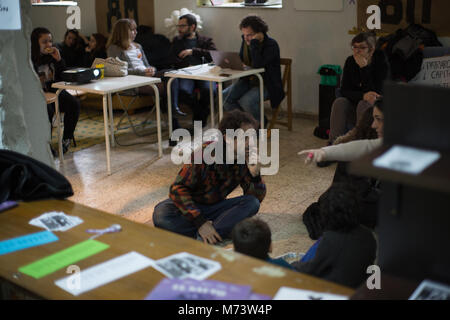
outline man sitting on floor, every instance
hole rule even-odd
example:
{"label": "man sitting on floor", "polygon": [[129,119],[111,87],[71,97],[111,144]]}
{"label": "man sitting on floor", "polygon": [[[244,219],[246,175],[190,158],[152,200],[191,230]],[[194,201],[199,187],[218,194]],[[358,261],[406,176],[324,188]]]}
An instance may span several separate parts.
{"label": "man sitting on floor", "polygon": [[[203,156],[201,164],[194,164],[195,154],[192,155],[191,164],[185,164],[181,170],[170,188],[169,198],[156,206],[153,215],[154,226],[193,238],[201,238],[206,243],[215,244],[225,238],[229,238],[233,227],[239,222],[256,214],[266,193],[266,187],[260,175],[260,165],[258,161],[249,161],[249,141],[245,140],[245,151],[237,151],[238,142],[235,137],[227,136],[227,129],[235,130],[241,129],[245,132],[250,129],[258,129],[257,121],[249,114],[241,111],[236,110],[225,115],[219,125],[219,129],[223,137],[220,141],[206,143],[200,151]],[[212,144],[222,145],[224,158],[221,165],[218,160],[211,164],[205,164],[205,148],[211,149]],[[225,199],[239,184],[242,188],[244,195],[237,198]],[[229,146],[234,147],[234,154],[226,156]],[[229,164],[228,158],[232,157],[233,163]],[[239,164],[239,158],[244,159],[243,164]]]}

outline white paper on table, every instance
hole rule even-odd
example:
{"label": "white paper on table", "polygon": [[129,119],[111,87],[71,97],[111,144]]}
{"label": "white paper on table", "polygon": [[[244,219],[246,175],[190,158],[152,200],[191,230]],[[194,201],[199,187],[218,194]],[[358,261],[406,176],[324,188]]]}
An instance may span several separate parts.
{"label": "white paper on table", "polygon": [[347,296],[331,294],[329,293],[317,292],[311,291],[292,288],[286,287],[281,287],[278,291],[273,300],[348,300]]}
{"label": "white paper on table", "polygon": [[153,267],[165,275],[169,278],[175,278],[182,279],[189,278],[197,280],[203,280],[221,269],[221,264],[218,262],[193,255],[186,252],[175,254],[159,260],[155,261],[155,265]]}
{"label": "white paper on table", "polygon": [[28,223],[31,225],[46,229],[46,230],[54,232],[55,231],[60,231],[64,232],[84,222],[81,218],[74,216],[69,216],[62,212],[55,212],[51,212],[45,213],[40,216],[33,219]]}
{"label": "white paper on table", "polygon": [[407,173],[416,175],[419,174],[435,162],[440,159],[440,153],[436,151],[421,150],[416,148],[401,146],[394,146],[381,156],[372,161],[374,166]]}
{"label": "white paper on table", "polygon": [[21,21],[20,6],[19,1],[15,0],[0,0],[0,30],[21,30]]}
{"label": "white paper on table", "polygon": [[151,259],[133,251],[131,252],[84,270],[81,273],[72,275],[55,281],[55,284],[59,287],[75,296],[76,296],[99,287],[146,268],[154,264],[154,260]]}
{"label": "white paper on table", "polygon": [[450,286],[435,282],[428,280],[423,280],[419,286],[413,293],[409,299],[410,300],[450,300]]}

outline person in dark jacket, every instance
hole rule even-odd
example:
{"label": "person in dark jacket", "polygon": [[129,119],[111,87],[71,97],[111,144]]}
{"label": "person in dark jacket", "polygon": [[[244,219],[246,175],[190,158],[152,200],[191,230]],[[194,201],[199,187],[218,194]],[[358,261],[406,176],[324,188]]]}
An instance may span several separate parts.
{"label": "person in dark jacket", "polygon": [[[318,240],[318,244],[316,243],[308,253],[307,258],[290,264],[298,271],[305,273],[350,287],[355,288],[362,284],[367,278],[367,267],[374,264],[376,256],[377,246],[375,238],[370,229],[360,224],[360,214],[361,206],[355,191],[346,184],[337,183],[332,185],[326,193],[321,197],[317,210],[318,215],[315,219],[309,218],[304,220],[309,232],[311,237]],[[314,214],[311,210],[307,214]]]}
{"label": "person in dark jacket", "polygon": [[[213,60],[208,52],[217,49],[212,39],[201,35],[197,31],[197,21],[195,16],[191,14],[187,14],[180,17],[177,27],[178,31],[178,35],[173,40],[171,49],[174,67],[177,69],[209,63]],[[179,96],[184,94],[184,100],[189,101],[193,111],[193,121],[201,121],[205,127],[210,108],[210,91],[209,82],[205,81],[200,81],[188,79],[175,79],[172,83],[172,97],[174,113],[176,119],[176,115],[186,116],[179,108]],[[200,98],[193,97],[194,91],[197,87],[200,92]],[[174,123],[174,129],[180,126],[175,119]]]}
{"label": "person in dark jacket", "polygon": [[[266,34],[269,29],[266,23],[258,16],[251,15],[243,19],[240,24],[240,29],[242,33],[242,42],[240,52],[240,56],[245,65],[255,68],[265,68],[264,77],[264,100],[270,99],[272,109],[277,108],[283,99],[285,95],[282,84],[280,60],[280,50],[277,42]],[[240,108],[247,112],[251,113],[255,119],[260,120],[260,108],[259,81],[255,76],[239,79],[237,83],[224,90],[224,110],[229,111],[236,108]],[[260,124],[261,128],[264,125]]]}
{"label": "person in dark jacket", "polygon": [[[44,28],[35,28],[31,35],[31,41],[32,61],[35,71],[40,79],[42,86],[44,92],[57,92],[50,86],[55,82],[61,81],[61,74],[66,68],[65,62],[57,48],[53,46],[52,35],[48,29]],[[63,153],[67,152],[70,145],[70,140],[74,140],[74,132],[78,121],[80,110],[80,104],[78,100],[66,91],[62,90],[59,96],[59,104],[60,112],[64,113]],[[55,105],[53,103],[47,105],[49,119],[51,123],[55,112]]]}
{"label": "person in dark jacket", "polygon": [[376,37],[374,33],[369,32],[359,34],[353,38],[351,43],[353,54],[347,58],[344,66],[341,90],[342,97],[337,98],[334,102],[332,108],[330,122],[330,143],[333,143],[336,138],[343,135],[355,125],[359,121],[366,110],[374,105],[374,103],[382,94],[383,81],[388,78],[389,68],[387,60],[383,51],[375,49],[376,41]]}

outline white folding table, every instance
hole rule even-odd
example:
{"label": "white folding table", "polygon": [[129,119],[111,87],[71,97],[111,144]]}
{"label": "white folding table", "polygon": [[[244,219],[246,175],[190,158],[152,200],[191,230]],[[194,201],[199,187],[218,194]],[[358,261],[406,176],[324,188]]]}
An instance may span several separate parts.
{"label": "white folding table", "polygon": [[169,140],[172,134],[172,112],[171,89],[171,85],[175,78],[209,81],[210,85],[210,99],[211,121],[212,128],[215,126],[214,115],[214,101],[213,82],[217,82],[218,84],[219,122],[223,116],[223,83],[232,80],[253,75],[258,77],[260,86],[260,106],[261,114],[260,123],[264,125],[264,83],[261,75],[265,70],[264,68],[243,70],[245,71],[226,69],[222,69],[219,73],[213,72],[215,67],[208,64],[204,64],[202,65],[194,66],[165,73],[165,77],[170,78],[167,84],[168,104]]}
{"label": "white folding table", "polygon": [[[52,87],[57,89],[56,96],[58,97],[62,90],[73,90],[82,91],[86,93],[98,94],[103,96],[103,109],[106,151],[107,171],[108,175],[111,175],[110,152],[110,146],[108,127],[110,125],[111,137],[111,143],[114,147],[114,124],[112,106],[112,94],[122,91],[148,85],[152,87],[155,93],[155,100],[157,123],[158,149],[158,156],[162,157],[161,121],[160,116],[160,111],[159,92],[156,84],[162,81],[158,78],[147,77],[141,76],[129,75],[125,77],[106,77],[102,79],[85,84],[80,84],[61,82],[54,83]],[[55,101],[55,111],[58,133],[58,145],[60,162],[64,161],[63,155],[59,105],[58,98]]]}

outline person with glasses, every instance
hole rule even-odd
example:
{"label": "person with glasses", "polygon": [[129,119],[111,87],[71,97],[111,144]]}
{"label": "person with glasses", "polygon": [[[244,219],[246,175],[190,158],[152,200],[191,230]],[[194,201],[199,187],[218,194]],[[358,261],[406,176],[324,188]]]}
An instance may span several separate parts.
{"label": "person with glasses", "polygon": [[[191,14],[186,14],[179,18],[177,27],[178,35],[173,39],[171,53],[172,51],[173,66],[178,69],[213,62],[209,52],[211,50],[217,50],[212,38],[200,35],[197,31],[197,20],[195,16]],[[193,121],[202,121],[203,126],[205,126],[208,118],[210,107],[209,108],[210,101],[209,97],[210,93],[209,88],[209,82],[205,81],[199,81],[188,79],[175,79],[172,84],[172,97],[174,113],[173,128],[176,129],[180,127],[177,120],[177,115],[183,116],[187,115],[179,109],[179,96],[183,94],[183,100],[188,102],[191,106],[193,110]],[[197,87],[200,92],[200,98],[194,97],[194,91]]]}
{"label": "person with glasses", "polygon": [[329,144],[332,144],[335,139],[343,135],[354,126],[359,121],[366,110],[372,107],[377,100],[382,96],[382,91],[383,81],[387,79],[388,75],[388,63],[383,51],[376,49],[376,38],[375,34],[371,32],[357,34],[352,40],[351,45],[353,54],[347,58],[344,67],[341,91],[342,97],[337,98],[334,102],[332,106],[330,122],[330,139]]}

